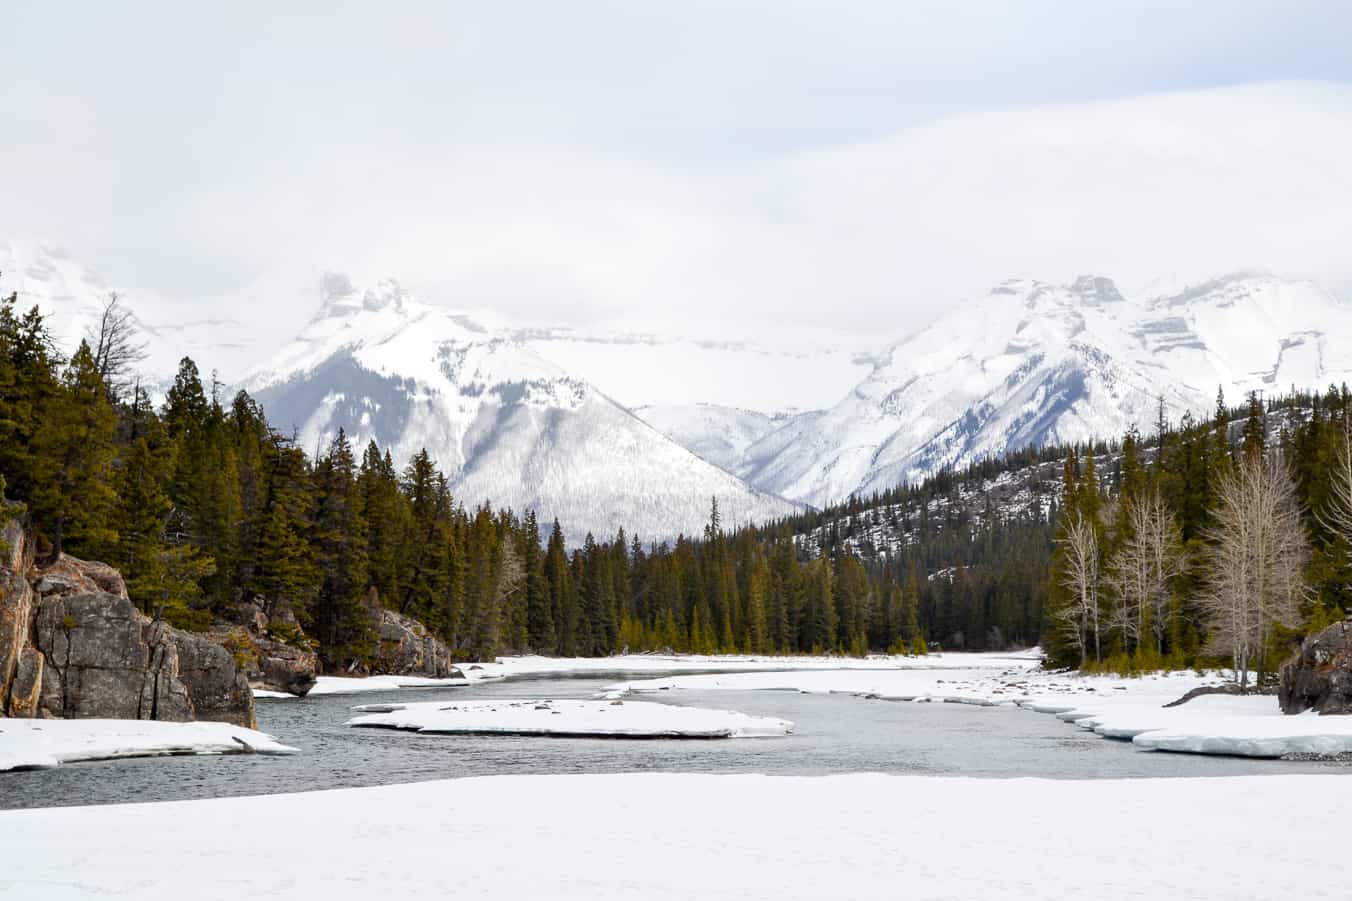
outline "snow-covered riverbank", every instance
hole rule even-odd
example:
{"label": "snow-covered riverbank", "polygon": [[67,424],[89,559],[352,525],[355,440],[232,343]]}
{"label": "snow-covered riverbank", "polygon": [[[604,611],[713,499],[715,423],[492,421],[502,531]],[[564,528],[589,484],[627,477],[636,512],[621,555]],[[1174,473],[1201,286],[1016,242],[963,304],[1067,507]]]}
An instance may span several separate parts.
{"label": "snow-covered riverbank", "polygon": [[812,671],[683,675],[609,685],[603,695],[611,698],[662,691],[759,690],[788,690],[812,693],[838,693],[891,701],[942,702],[983,706],[1016,705],[1058,717],[1109,738],[1130,740],[1143,749],[1192,753],[1274,758],[1290,755],[1332,756],[1352,752],[1352,717],[1284,716],[1273,696],[1204,695],[1178,707],[1165,707],[1194,688],[1223,684],[1223,675],[1186,672],[1160,673],[1134,678],[1058,673],[1013,668],[963,671],[914,670],[868,671]]}
{"label": "snow-covered riverbank", "polygon": [[[500,658],[493,662],[460,664],[461,678],[438,679],[416,676],[383,675],[366,677],[319,676],[309,695],[352,694],[403,689],[447,688],[516,677],[577,676],[599,676],[653,673],[698,673],[736,671],[748,672],[985,669],[1033,669],[1039,665],[1040,651],[1032,650],[1003,653],[951,653],[922,656],[876,655],[865,657],[734,655],[683,655],[631,654],[597,658],[563,658],[532,655]],[[294,696],[278,692],[254,690],[259,699],[288,699]]]}
{"label": "snow-covered riverbank", "polygon": [[139,720],[56,720],[0,719],[0,771],[54,767],[64,763],[137,757],[202,754],[256,753],[263,754],[290,754],[298,752],[264,733],[223,723],[202,722],[182,723]]}
{"label": "snow-covered riverbank", "polygon": [[618,776],[493,777],[291,795],[0,813],[0,831],[6,836],[0,898],[51,901],[117,896],[147,901],[321,897],[335,901],[453,894],[456,898],[645,899],[803,899],[911,896],[933,898],[1145,898],[1241,901],[1286,897],[1345,898],[1345,835],[1310,810],[1340,810],[1352,805],[1352,779],[1328,776],[1058,782],[865,775],[816,778],[650,774]]}
{"label": "snow-covered riverbank", "polygon": [[733,711],[685,707],[639,701],[528,700],[437,702],[359,706],[353,709],[361,714],[346,722],[347,726],[391,728],[433,734],[495,734],[566,737],[594,737],[639,739],[670,738],[708,739],[782,736],[790,733],[794,725],[786,720],[751,716]]}

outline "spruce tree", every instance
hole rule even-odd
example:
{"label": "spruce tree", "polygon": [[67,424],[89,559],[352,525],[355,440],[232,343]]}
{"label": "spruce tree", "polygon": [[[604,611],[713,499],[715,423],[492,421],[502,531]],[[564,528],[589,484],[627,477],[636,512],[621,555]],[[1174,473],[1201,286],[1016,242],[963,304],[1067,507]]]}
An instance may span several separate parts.
{"label": "spruce tree", "polygon": [[28,500],[35,519],[51,540],[53,555],[59,555],[68,543],[82,553],[105,551],[115,545],[117,537],[111,522],[117,498],[112,479],[112,465],[116,451],[116,418],[88,344],[82,342],[63,374],[60,387],[48,405],[32,440],[36,476]]}

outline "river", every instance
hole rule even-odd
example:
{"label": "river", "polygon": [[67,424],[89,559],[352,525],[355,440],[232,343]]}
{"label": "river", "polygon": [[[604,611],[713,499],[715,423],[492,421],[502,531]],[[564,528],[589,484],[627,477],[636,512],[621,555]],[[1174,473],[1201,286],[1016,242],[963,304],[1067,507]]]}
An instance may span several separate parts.
{"label": "river", "polygon": [[[786,737],[719,741],[564,739],[524,737],[438,736],[342,726],[353,705],[394,701],[485,698],[590,698],[604,685],[626,680],[626,673],[597,677],[529,677],[457,687],[258,701],[259,728],[304,751],[292,757],[247,756],[154,758],[69,764],[53,770],[0,773],[0,809],[253,795],[500,774],[604,773],[650,771],[816,775],[858,771],[975,777],[1124,778],[1352,772],[1346,764],[1208,757],[1139,751],[1127,742],[1106,740],[1045,715],[1016,708],[892,702],[837,695],[744,691],[676,691],[638,696],[643,700],[727,709],[793,720],[796,733]],[[634,678],[662,675],[645,671]]]}

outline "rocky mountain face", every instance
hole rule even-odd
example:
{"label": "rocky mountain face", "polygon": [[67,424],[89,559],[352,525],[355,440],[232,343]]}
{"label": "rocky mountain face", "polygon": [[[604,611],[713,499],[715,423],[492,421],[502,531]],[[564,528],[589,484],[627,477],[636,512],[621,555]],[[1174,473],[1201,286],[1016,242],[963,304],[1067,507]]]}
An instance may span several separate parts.
{"label": "rocky mountain face", "polygon": [[229,652],[206,636],[185,632],[146,617],[130,602],[120,574],[109,566],[64,556],[47,565],[36,565],[24,532],[11,520],[3,529],[5,556],[0,562],[0,713],[14,717],[150,719],[174,721],[208,720],[255,727],[253,693]]}
{"label": "rocky mountain face", "polygon": [[584,381],[539,356],[520,341],[487,330],[469,318],[417,302],[392,281],[362,291],[340,275],[326,278],[322,308],[306,329],[267,366],[252,374],[242,385],[263,404],[271,422],[283,429],[294,428],[303,448],[320,451],[341,427],[358,448],[375,439],[400,462],[425,447],[451,479],[453,494],[463,502],[535,510],[543,522],[558,518],[574,541],[589,533],[611,535],[622,526],[645,537],[662,538],[697,531],[706,519],[711,497],[717,497],[726,522],[762,521],[797,509],[794,504],[752,489],[740,479],[676,443]]}

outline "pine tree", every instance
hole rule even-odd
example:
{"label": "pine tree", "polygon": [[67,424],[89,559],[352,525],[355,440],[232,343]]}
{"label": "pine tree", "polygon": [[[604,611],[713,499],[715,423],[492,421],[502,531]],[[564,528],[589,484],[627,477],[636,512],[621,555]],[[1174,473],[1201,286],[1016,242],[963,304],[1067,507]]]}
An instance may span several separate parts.
{"label": "pine tree", "polygon": [[534,510],[527,513],[525,526],[526,532],[522,548],[526,583],[527,641],[530,650],[540,653],[553,653],[557,646],[553,610],[549,593],[549,586],[545,574],[545,558],[541,548],[541,535]]}
{"label": "pine tree", "polygon": [[67,543],[85,553],[110,549],[118,538],[112,526],[112,514],[117,499],[112,480],[112,464],[115,456],[116,418],[88,345],[83,341],[66,369],[58,391],[49,404],[33,438],[36,477],[28,500],[35,519],[48,533],[54,555],[62,553]]}
{"label": "pine tree", "polygon": [[366,542],[367,529],[356,479],[356,463],[345,434],[341,428],[315,469],[314,482],[316,495],[311,531],[317,566],[321,575],[310,618],[328,667],[369,658],[374,648],[373,624],[363,602],[369,582]]}

